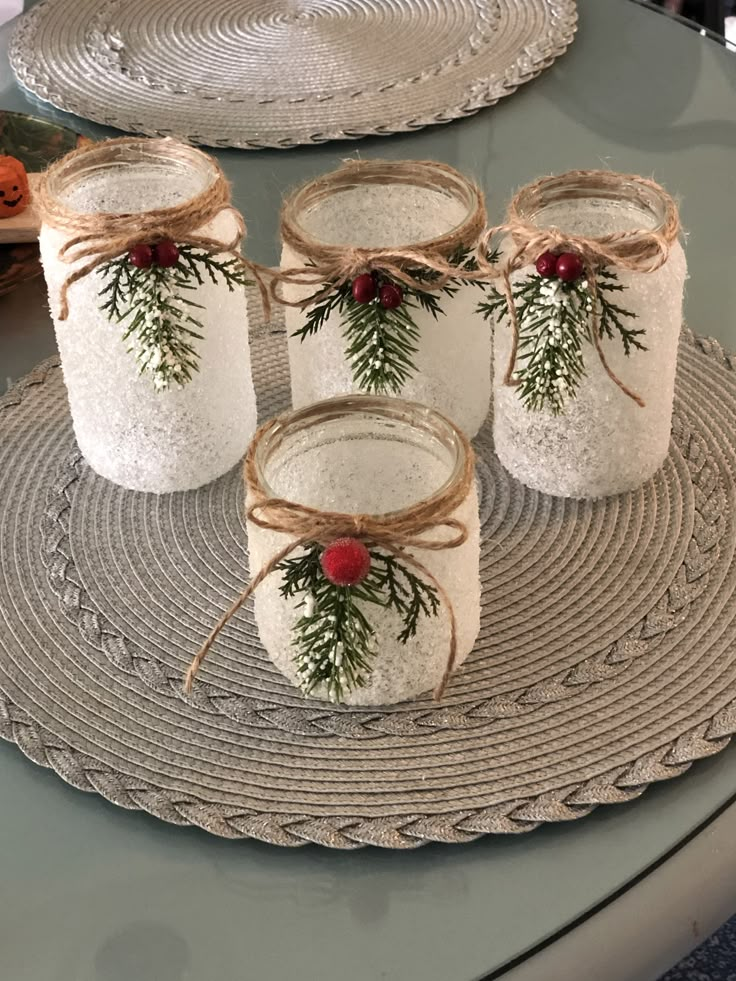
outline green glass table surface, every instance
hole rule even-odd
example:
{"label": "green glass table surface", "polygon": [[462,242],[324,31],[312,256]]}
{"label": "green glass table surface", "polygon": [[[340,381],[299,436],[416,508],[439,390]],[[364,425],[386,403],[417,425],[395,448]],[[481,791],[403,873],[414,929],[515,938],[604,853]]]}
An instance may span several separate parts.
{"label": "green glass table surface", "polygon": [[[0,977],[5,981],[285,981],[294,977],[306,981],[470,981],[506,974],[546,980],[640,977],[625,971],[637,944],[653,944],[658,913],[673,896],[672,886],[657,885],[653,902],[641,904],[646,884],[659,883],[663,869],[685,869],[683,856],[690,856],[687,875],[673,892],[714,898],[708,913],[714,926],[736,908],[730,856],[714,844],[713,827],[725,828],[726,841],[736,825],[736,748],[695,765],[687,776],[651,788],[635,803],[601,808],[588,818],[519,836],[488,838],[466,846],[427,846],[415,852],[332,852],[312,846],[299,850],[278,849],[255,842],[217,840],[197,830],[170,827],[146,815],[120,811],[96,796],[82,794],[24,759],[16,747],[2,742],[0,749]],[[625,0],[580,0],[580,32],[570,51],[540,78],[476,117],[409,135],[285,151],[219,152],[249,226],[248,252],[261,262],[278,262],[278,210],[283,190],[351,155],[442,159],[479,179],[487,191],[491,218],[498,221],[511,190],[542,173],[602,166],[656,177],[681,199],[691,277],[687,286],[686,313],[692,327],[736,349],[736,283],[731,242],[736,226],[736,55],[674,21]],[[0,299],[0,388],[56,349],[39,279]],[[0,28],[0,107],[54,118],[94,137],[104,130],[39,104],[16,87],[5,56],[10,27]],[[633,909],[636,896],[644,909],[612,955],[604,940],[613,937],[613,910]],[[578,971],[551,974],[554,951],[571,948]],[[673,925],[671,962],[685,948]],[[666,967],[668,939],[660,940],[659,969]],[[684,944],[691,947],[704,926],[696,924]]]}

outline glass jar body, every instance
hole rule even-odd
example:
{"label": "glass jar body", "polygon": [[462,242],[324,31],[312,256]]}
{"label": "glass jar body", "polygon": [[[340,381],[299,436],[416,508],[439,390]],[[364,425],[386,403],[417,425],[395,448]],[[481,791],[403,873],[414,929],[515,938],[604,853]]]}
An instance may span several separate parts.
{"label": "glass jar body", "polygon": [[[309,408],[310,424],[286,433],[277,452],[262,462],[263,479],[273,495],[324,510],[352,514],[393,512],[411,506],[451,480],[456,467],[455,448],[425,427],[435,414],[418,407],[407,412],[402,400],[378,400],[390,407],[377,413],[350,408],[344,414],[333,409],[339,399],[321,404],[331,408],[323,414],[318,406]],[[415,635],[402,643],[398,638],[404,624],[397,611],[362,601],[358,604],[376,632],[367,685],[345,692],[341,702],[354,705],[389,704],[405,700],[437,687],[448,662],[450,630],[448,610],[442,603],[436,616],[420,617]],[[412,547],[406,551],[425,566],[443,586],[452,602],[457,624],[457,667],[471,651],[480,627],[479,530],[477,491],[473,480],[470,491],[452,516],[468,528],[467,540],[459,547],[435,551]],[[265,578],[254,594],[255,614],[261,640],[276,667],[297,686],[300,680],[294,655],[293,627],[304,611],[302,595],[286,599],[281,593],[282,575],[278,572]],[[290,540],[286,535],[262,528],[248,520],[248,532],[251,575],[255,575]],[[326,699],[326,690],[315,689],[310,697]],[[442,538],[443,531],[427,532],[428,536]],[[254,503],[253,493],[248,491],[248,504]]]}
{"label": "glass jar body", "polygon": [[[491,330],[476,309],[483,295],[478,286],[457,281],[453,294],[435,293],[443,312],[436,316],[417,305],[409,310],[419,332],[411,374],[396,395],[434,407],[459,425],[469,435],[475,435],[488,414],[491,392]],[[313,236],[326,244],[360,248],[421,248],[421,242],[442,236],[464,222],[468,205],[444,194],[408,184],[358,186],[324,198],[298,219]],[[286,306],[285,310],[294,407],[337,395],[364,390],[354,380],[351,361],[347,358],[344,316],[334,308],[318,332],[303,339],[294,334],[304,325],[308,311]],[[309,259],[284,244],[281,258],[282,268],[309,268]],[[291,303],[305,300],[317,290],[313,287],[288,283],[283,290],[285,299]]]}
{"label": "glass jar body", "polygon": [[[231,292],[223,281],[205,281],[186,295],[200,305],[191,312],[203,326],[191,328],[202,338],[191,338],[199,368],[185,385],[157,391],[149,374],[141,373],[130,341],[123,340],[125,326],[111,321],[101,307],[100,290],[106,283],[97,269],[73,284],[68,291],[69,316],[63,321],[58,318],[60,291],[64,281],[77,265],[63,261],[58,253],[74,234],[44,225],[40,238],[41,254],[77,443],[95,472],[129,489],[159,493],[186,490],[205,484],[229,470],[242,456],[256,427],[255,397],[251,375],[246,296],[242,288]],[[132,141],[129,153],[122,147],[117,161],[78,166],[52,190],[70,207],[83,212],[138,212],[176,206],[206,189],[213,176],[209,158],[194,149],[185,162],[170,160],[165,152],[143,142]],[[196,232],[226,243],[232,241],[237,228],[234,216],[225,210]]]}
{"label": "glass jar body", "polygon": [[[623,319],[628,326],[645,332],[638,338],[647,350],[632,349],[627,356],[620,336],[601,336],[601,347],[612,372],[645,403],[642,408],[616,385],[607,372],[595,348],[586,337],[583,346],[584,372],[575,396],[566,399],[561,413],[526,408],[515,385],[506,385],[505,378],[512,351],[512,336],[507,317],[497,316],[495,326],[494,403],[494,435],[496,452],[507,470],[525,485],[555,496],[580,498],[608,496],[637,488],[660,468],[668,453],[686,266],[685,256],[679,241],[673,242],[663,266],[651,273],[609,267],[621,289],[607,295],[611,301],[634,316]],[[555,227],[566,233],[597,237],[637,227],[656,227],[658,219],[656,199],[648,209],[623,186],[618,197],[583,196],[541,207],[533,217],[540,228]],[[536,274],[533,265],[512,273],[512,287]],[[507,241],[502,248],[507,253],[511,245]]]}

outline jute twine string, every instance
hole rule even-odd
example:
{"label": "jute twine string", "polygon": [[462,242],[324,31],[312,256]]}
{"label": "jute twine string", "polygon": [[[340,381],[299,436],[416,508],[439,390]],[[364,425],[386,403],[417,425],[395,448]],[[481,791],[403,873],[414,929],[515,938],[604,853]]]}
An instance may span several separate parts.
{"label": "jute twine string", "polygon": [[[342,537],[356,538],[369,547],[378,547],[394,555],[428,581],[436,590],[448,614],[450,630],[448,657],[443,676],[434,693],[435,699],[440,701],[455,666],[457,651],[457,625],[452,601],[439,580],[422,562],[405,550],[412,549],[439,551],[460,547],[467,539],[468,532],[464,523],[452,516],[469,494],[474,478],[474,453],[466,437],[457,430],[463,462],[461,471],[440,492],[410,507],[383,515],[355,514],[324,511],[281,498],[267,496],[256,460],[259,445],[277,427],[283,424],[284,417],[277,417],[260,427],[253,439],[244,462],[244,481],[249,502],[246,512],[247,519],[258,527],[290,536],[291,540],[271,557],[252,579],[212,630],[186,671],[183,690],[191,692],[194,678],[222,629],[268,576],[272,574],[281,562],[302,546],[313,543],[325,546]],[[446,533],[448,537],[433,537],[438,533]]]}
{"label": "jute twine string", "polygon": [[[514,375],[518,353],[519,325],[511,284],[512,273],[536,261],[546,251],[571,251],[580,256],[593,301],[593,313],[589,325],[590,339],[606,373],[622,392],[643,408],[645,402],[617,376],[608,363],[602,347],[599,328],[600,306],[598,300],[597,271],[608,266],[644,274],[656,271],[666,262],[681,230],[677,206],[669,194],[656,182],[634,175],[627,175],[601,170],[567,172],[559,176],[543,178],[521,189],[508,206],[506,224],[487,230],[484,249],[488,249],[492,237],[508,234],[516,247],[496,270],[491,269],[491,276],[500,278],[513,335],[511,351],[503,382],[510,387],[517,384]],[[528,217],[551,203],[584,199],[590,197],[636,200],[649,212],[654,201],[663,207],[663,218],[659,227],[652,229],[633,229],[592,238],[566,233],[554,227],[539,227]]]}
{"label": "jute twine string", "polygon": [[[199,248],[212,254],[231,253],[254,277],[259,287],[266,317],[270,316],[270,294],[264,278],[268,271],[240,254],[241,243],[246,233],[244,219],[232,204],[230,185],[217,161],[190,146],[168,139],[151,139],[122,137],[82,147],[71,152],[49,167],[43,176],[36,197],[42,222],[71,236],[60,249],[58,258],[67,263],[82,263],[65,278],[60,290],[58,318],[63,321],[69,315],[68,292],[71,286],[107,262],[124,255],[141,242],[152,245],[165,239]],[[138,154],[143,161],[147,157],[159,156],[200,170],[204,162],[210,169],[214,179],[204,190],[174,207],[131,213],[81,213],[63,203],[59,190],[71,180],[106,164],[123,166]],[[196,231],[224,211],[232,212],[237,229],[231,240],[224,242]]]}
{"label": "jute twine string", "polygon": [[[337,170],[301,186],[285,200],[281,215],[282,242],[309,264],[280,270],[271,281],[271,294],[281,305],[303,309],[317,302],[361,274],[380,270],[391,280],[406,287],[437,292],[455,278],[474,280],[487,278],[490,265],[480,247],[487,224],[484,196],[480,188],[453,168],[435,161],[388,161],[378,160],[348,160]],[[379,185],[403,185],[426,188],[461,201],[467,207],[467,216],[460,225],[443,235],[408,247],[362,248],[324,243],[307,232],[301,224],[302,217],[320,203],[349,189],[368,184]],[[318,291],[303,299],[287,300],[283,293],[283,285],[310,286]],[[453,260],[459,250],[470,250],[478,265],[478,270],[470,270]],[[430,282],[412,275],[410,269],[431,270],[437,277]]]}

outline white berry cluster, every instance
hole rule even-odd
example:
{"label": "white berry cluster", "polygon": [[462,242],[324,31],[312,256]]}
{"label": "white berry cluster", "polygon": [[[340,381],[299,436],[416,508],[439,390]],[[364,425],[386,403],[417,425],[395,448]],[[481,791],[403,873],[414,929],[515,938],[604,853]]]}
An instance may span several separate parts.
{"label": "white berry cluster", "polygon": [[522,335],[533,336],[533,342],[523,345],[520,357],[521,374],[524,378],[523,395],[538,407],[547,406],[555,412],[561,411],[566,398],[575,387],[579,376],[582,356],[581,342],[587,336],[593,309],[593,302],[586,278],[570,283],[555,279],[539,279],[537,289],[520,311],[520,327]]}
{"label": "white berry cluster", "polygon": [[316,672],[328,675],[324,682],[327,698],[333,702],[340,702],[342,693],[349,687],[349,679],[344,667],[345,645],[340,635],[344,635],[348,640],[354,631],[350,621],[343,623],[341,633],[337,633],[337,617],[331,614],[319,616],[314,596],[310,593],[306,596],[302,605],[305,617],[318,617],[321,621],[322,643],[315,647],[299,650],[295,656],[295,666],[300,677],[299,684],[304,693],[310,694],[314,688],[312,680]]}
{"label": "white berry cluster", "polygon": [[[155,343],[148,343],[144,340],[140,339],[135,347],[135,353],[136,363],[141,373],[150,375],[155,391],[165,391],[174,385],[178,388],[182,387],[182,379],[178,370],[179,366],[178,360],[165,340]],[[156,328],[158,319],[157,315],[153,313],[146,313],[145,322],[147,328]]]}

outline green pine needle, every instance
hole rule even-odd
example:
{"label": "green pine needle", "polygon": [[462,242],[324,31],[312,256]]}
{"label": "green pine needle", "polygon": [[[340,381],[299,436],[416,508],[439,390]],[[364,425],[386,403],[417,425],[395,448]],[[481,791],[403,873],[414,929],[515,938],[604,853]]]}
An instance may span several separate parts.
{"label": "green pine needle", "polygon": [[613,339],[617,332],[624,346],[624,352],[628,357],[634,348],[645,352],[648,348],[638,339],[646,334],[645,328],[636,329],[629,328],[622,319],[635,319],[635,315],[610,301],[605,293],[621,292],[628,288],[617,282],[617,275],[613,271],[603,270],[597,275],[598,299],[600,307],[600,319],[599,323],[600,335]]}
{"label": "green pine needle", "polygon": [[[455,296],[460,285],[471,284],[484,289],[483,283],[458,276],[437,290],[406,287],[402,285],[403,301],[398,308],[386,309],[381,306],[377,296],[368,303],[359,303],[352,297],[351,282],[334,287],[327,283],[314,296],[328,290],[326,296],[308,307],[305,322],[293,335],[303,341],[320,330],[335,310],[342,318],[345,355],[351,365],[353,380],[359,389],[373,393],[398,395],[417,369],[415,360],[420,334],[414,318],[416,310],[428,311],[436,321],[444,313],[441,296]],[[461,250],[450,259],[454,266],[472,271],[477,270],[477,263],[469,250]],[[439,278],[435,270],[411,268],[406,272],[418,281],[426,283],[428,287]],[[498,257],[495,251],[488,258],[495,263]]]}
{"label": "green pine needle", "polygon": [[128,352],[134,355],[141,374],[150,374],[156,389],[161,391],[188,383],[199,368],[199,355],[193,342],[202,339],[203,324],[192,312],[204,308],[189,295],[208,279],[215,283],[223,282],[231,292],[248,284],[243,265],[236,258],[222,259],[203,250],[181,244],[177,263],[173,267],[165,268],[154,264],[147,268],[137,268],[130,263],[127,254],[114,259],[100,267],[99,274],[103,282],[99,295],[103,301],[101,308],[112,321],[125,327],[121,338],[129,343]]}
{"label": "green pine needle", "polygon": [[[575,397],[585,372],[584,355],[584,341],[590,342],[590,321],[595,312],[592,294],[585,278],[572,283],[542,277],[533,272],[512,289],[519,328],[519,340],[515,373],[519,397],[530,411],[547,410],[557,415],[563,412],[567,400]],[[597,275],[598,297],[598,329],[601,337],[620,338],[627,357],[633,349],[647,350],[640,338],[646,330],[633,328],[624,323],[637,315],[613,303],[606,294],[626,290],[613,270],[603,269]],[[489,287],[485,300],[477,308],[485,317],[501,321],[508,318],[506,299],[499,291]]]}
{"label": "green pine needle", "polygon": [[421,616],[435,616],[439,609],[439,598],[436,589],[416,575],[395,556],[371,549],[371,568],[364,580],[352,587],[337,587],[324,576],[320,562],[322,547],[312,543],[298,556],[285,559],[276,567],[283,575],[280,591],[285,598],[301,597],[299,607],[304,611],[293,627],[294,654],[301,689],[307,694],[323,686],[330,701],[342,701],[345,693],[367,685],[370,676],[372,660],[376,653],[374,646],[375,632],[363,608],[366,603],[394,609],[402,616],[403,628],[396,639],[403,644],[415,634]]}
{"label": "green pine needle", "polygon": [[519,386],[519,396],[528,408],[534,410],[548,409],[554,414],[562,413],[566,399],[575,397],[584,371],[583,342],[588,337],[587,328],[592,305],[588,292],[578,284],[565,284],[547,280],[545,293],[540,292],[535,281],[520,290],[516,301],[519,320],[519,340],[515,373]]}

